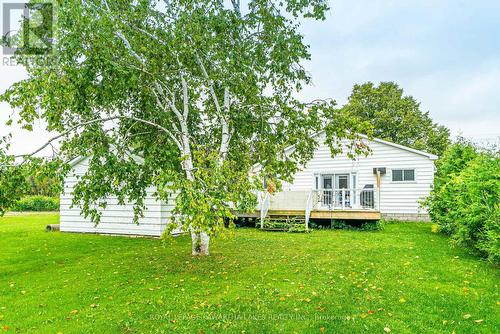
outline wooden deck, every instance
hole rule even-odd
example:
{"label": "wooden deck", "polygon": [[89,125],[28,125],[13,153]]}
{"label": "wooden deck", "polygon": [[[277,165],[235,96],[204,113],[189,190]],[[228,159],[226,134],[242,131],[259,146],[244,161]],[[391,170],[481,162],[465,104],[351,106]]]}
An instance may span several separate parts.
{"label": "wooden deck", "polygon": [[[381,218],[380,212],[375,210],[367,210],[345,209],[344,210],[338,209],[333,210],[313,210],[311,213],[311,219],[334,219],[357,220],[380,220]],[[267,216],[267,217],[280,216],[305,216],[305,210],[269,210]],[[237,214],[238,217],[247,218],[260,218],[260,211],[256,211],[252,213]]]}

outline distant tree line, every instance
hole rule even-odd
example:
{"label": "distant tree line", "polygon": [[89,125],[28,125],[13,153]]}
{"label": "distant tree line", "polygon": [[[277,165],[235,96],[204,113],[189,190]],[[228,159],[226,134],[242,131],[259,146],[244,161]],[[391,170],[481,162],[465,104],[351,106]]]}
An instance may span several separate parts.
{"label": "distant tree line", "polygon": [[29,206],[44,207],[39,204],[39,200],[28,199],[28,197],[43,197],[43,202],[49,202],[58,204],[57,198],[54,202],[52,198],[58,197],[61,190],[63,175],[57,173],[53,166],[62,163],[57,159],[47,162],[40,158],[33,158],[22,163],[16,163],[15,159],[11,156],[7,156],[4,151],[0,150],[0,216],[10,209],[19,210],[25,210],[18,206],[22,198],[35,205],[30,204]]}
{"label": "distant tree line", "polygon": [[24,175],[24,185],[25,189],[23,193],[27,196],[35,196],[58,197],[61,190],[61,179],[51,172],[47,170],[43,163],[43,159],[34,158],[22,170]]}
{"label": "distant tree line", "polygon": [[60,192],[59,188],[58,179],[46,176],[38,177],[34,175],[28,175],[26,180],[27,184],[27,188],[26,195],[37,195],[51,197],[55,197],[59,196],[59,192]]}

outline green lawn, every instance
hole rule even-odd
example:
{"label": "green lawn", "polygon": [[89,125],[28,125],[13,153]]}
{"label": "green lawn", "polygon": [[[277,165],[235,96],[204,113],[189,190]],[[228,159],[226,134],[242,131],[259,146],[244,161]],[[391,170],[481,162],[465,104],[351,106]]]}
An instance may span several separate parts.
{"label": "green lawn", "polygon": [[16,333],[168,333],[175,331],[182,333],[205,333],[225,331],[231,333],[362,333],[408,332],[419,333],[498,333],[500,328],[499,270],[492,265],[449,245],[447,238],[431,233],[429,224],[402,223],[388,224],[383,232],[317,231],[310,234],[273,233],[250,229],[236,230],[234,238],[213,241],[212,256],[205,258],[191,258],[189,238],[180,237],[168,245],[157,239],[115,237],[44,232],[44,225],[58,222],[58,215],[32,215],[0,218],[0,330]]}

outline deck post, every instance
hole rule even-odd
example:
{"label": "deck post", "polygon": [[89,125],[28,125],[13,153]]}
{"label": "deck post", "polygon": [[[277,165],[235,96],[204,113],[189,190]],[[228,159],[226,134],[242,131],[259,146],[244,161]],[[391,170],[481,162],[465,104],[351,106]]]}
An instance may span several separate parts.
{"label": "deck post", "polygon": [[380,211],[380,195],[381,177],[380,170],[377,169],[377,210]]}

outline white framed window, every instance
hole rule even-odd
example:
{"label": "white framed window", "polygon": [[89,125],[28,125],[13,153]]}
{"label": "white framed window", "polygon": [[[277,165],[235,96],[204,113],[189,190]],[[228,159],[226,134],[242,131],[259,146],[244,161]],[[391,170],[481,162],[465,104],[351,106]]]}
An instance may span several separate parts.
{"label": "white framed window", "polygon": [[395,182],[410,182],[415,181],[415,169],[392,169],[392,181]]}

